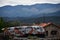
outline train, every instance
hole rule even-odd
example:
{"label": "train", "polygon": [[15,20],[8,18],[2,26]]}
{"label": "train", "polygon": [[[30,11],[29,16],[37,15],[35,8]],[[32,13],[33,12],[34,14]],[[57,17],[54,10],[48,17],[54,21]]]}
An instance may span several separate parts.
{"label": "train", "polygon": [[[45,33],[45,29],[43,27],[39,26],[19,26],[15,27],[9,27],[7,28],[10,33],[15,35],[16,36],[17,34],[17,37],[24,37],[33,36],[42,37],[43,38],[45,36],[44,31]],[[19,33],[18,34],[18,32],[19,32]]]}

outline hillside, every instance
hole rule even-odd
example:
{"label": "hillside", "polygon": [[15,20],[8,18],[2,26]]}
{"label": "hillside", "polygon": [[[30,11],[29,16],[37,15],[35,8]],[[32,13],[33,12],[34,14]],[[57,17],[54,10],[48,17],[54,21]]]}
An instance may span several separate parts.
{"label": "hillside", "polygon": [[[49,16],[47,15],[52,16],[50,15],[54,16],[58,15],[56,16],[60,16],[60,4],[36,4],[34,5],[29,5],[31,6],[27,5],[23,5],[11,6],[7,5],[7,6],[0,7],[0,17],[38,17],[39,15],[39,17],[43,16],[44,13],[45,16]],[[55,14],[56,14],[57,15],[55,15]]]}

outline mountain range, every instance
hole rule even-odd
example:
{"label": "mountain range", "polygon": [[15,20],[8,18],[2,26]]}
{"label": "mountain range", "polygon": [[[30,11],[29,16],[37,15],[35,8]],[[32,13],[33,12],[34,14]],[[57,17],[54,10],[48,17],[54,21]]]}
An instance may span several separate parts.
{"label": "mountain range", "polygon": [[0,17],[3,17],[5,21],[12,21],[16,20],[26,23],[30,23],[38,21],[43,22],[43,21],[48,22],[54,22],[60,24],[60,4],[50,4],[44,3],[46,4],[42,4],[28,5],[20,5],[12,6],[8,5],[6,6],[0,7]]}
{"label": "mountain range", "polygon": [[36,17],[49,16],[60,16],[60,4],[36,4],[34,5],[21,5],[11,6],[7,5],[7,6],[0,7],[0,17]]}

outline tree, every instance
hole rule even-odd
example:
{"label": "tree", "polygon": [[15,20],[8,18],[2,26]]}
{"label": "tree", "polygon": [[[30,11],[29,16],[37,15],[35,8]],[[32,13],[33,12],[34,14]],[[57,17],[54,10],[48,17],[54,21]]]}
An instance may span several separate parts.
{"label": "tree", "polygon": [[6,22],[6,27],[18,26],[20,26],[21,22],[17,20],[12,21]]}
{"label": "tree", "polygon": [[5,23],[2,17],[0,17],[0,31],[1,33],[1,29],[4,28],[5,24]]}

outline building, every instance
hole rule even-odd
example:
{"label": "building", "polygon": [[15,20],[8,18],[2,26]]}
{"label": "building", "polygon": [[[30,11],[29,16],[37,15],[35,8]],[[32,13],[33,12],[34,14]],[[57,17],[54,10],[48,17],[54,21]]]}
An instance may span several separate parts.
{"label": "building", "polygon": [[[38,30],[38,27],[37,27],[37,30],[36,30],[36,28],[34,28],[35,26],[38,26],[41,27],[45,29],[45,32],[43,32],[43,34],[40,35],[36,35],[36,36],[40,36],[41,38],[38,37],[38,38],[36,38],[36,40],[38,39],[38,40],[60,40],[60,27],[53,23],[50,22],[49,23],[34,24],[32,26],[34,26],[34,27],[31,28],[30,26],[27,27],[25,26],[23,27],[23,29],[22,28],[19,28],[19,29],[22,29],[20,31],[22,31],[25,34],[25,33],[28,33],[28,34],[35,34],[36,32],[38,33],[39,32],[39,34],[42,33],[41,31],[40,32],[39,31],[37,31]],[[29,38],[26,39],[26,40],[29,40]],[[23,39],[23,38],[20,38]],[[33,38],[34,39],[34,37]],[[42,37],[44,37],[42,38]],[[23,29],[24,29],[24,30]],[[39,29],[40,30],[40,29]],[[43,36],[42,36],[43,35]]]}
{"label": "building", "polygon": [[50,23],[42,23],[38,25],[42,27],[45,29],[45,38],[51,38],[51,40],[55,40],[53,39],[57,40],[60,40],[60,27],[53,23],[49,22]]}

